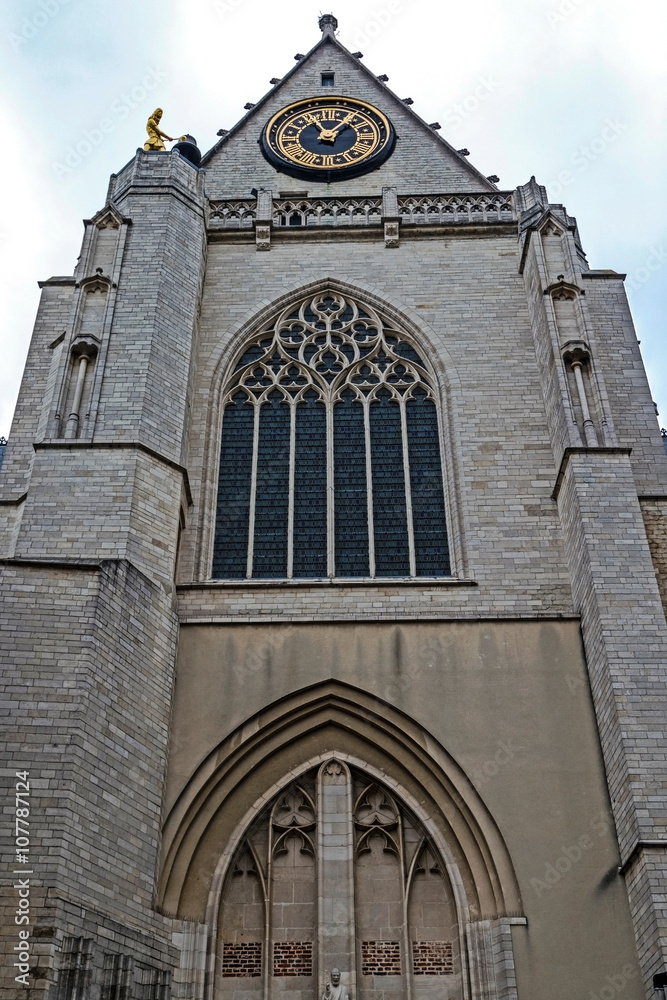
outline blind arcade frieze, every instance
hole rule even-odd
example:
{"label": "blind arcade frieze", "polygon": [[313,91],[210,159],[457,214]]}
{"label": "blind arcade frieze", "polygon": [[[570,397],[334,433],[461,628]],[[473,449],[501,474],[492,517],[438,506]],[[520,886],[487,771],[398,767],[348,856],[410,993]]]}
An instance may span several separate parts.
{"label": "blind arcade frieze", "polygon": [[[251,230],[256,222],[272,223],[274,228],[319,227],[379,226],[390,217],[382,195],[356,198],[323,197],[317,198],[269,198],[270,207],[260,209],[258,199],[224,199],[210,202],[209,229],[214,230]],[[400,221],[402,225],[479,225],[517,222],[517,216],[512,199],[512,192],[486,192],[461,194],[398,195],[396,209],[390,213],[392,219]]]}

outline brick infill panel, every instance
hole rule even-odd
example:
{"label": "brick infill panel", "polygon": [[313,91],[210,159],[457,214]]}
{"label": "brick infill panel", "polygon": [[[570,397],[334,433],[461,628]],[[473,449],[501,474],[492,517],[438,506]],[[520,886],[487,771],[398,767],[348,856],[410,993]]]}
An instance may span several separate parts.
{"label": "brick infill panel", "polygon": [[275,942],[273,948],[273,977],[289,977],[293,976],[304,977],[309,977],[313,975],[313,943],[309,941],[301,942]]}
{"label": "brick infill panel", "polygon": [[362,975],[370,975],[401,976],[400,942],[396,941],[362,941]]}
{"label": "brick infill panel", "polygon": [[438,941],[434,942],[413,941],[413,970],[415,975],[444,975],[453,974],[453,948],[451,942]]}
{"label": "brick infill panel", "polygon": [[260,977],[262,973],[262,942],[231,943],[223,942],[222,973],[223,978],[240,977]]}

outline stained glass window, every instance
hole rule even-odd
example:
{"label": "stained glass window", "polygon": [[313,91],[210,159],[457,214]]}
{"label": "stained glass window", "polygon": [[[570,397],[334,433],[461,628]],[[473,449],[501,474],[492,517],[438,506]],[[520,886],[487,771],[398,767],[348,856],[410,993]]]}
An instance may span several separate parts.
{"label": "stained glass window", "polygon": [[433,378],[414,346],[375,310],[332,291],[311,297],[283,312],[246,347],[225,387],[213,570],[214,579],[424,578],[450,576],[440,440]]}

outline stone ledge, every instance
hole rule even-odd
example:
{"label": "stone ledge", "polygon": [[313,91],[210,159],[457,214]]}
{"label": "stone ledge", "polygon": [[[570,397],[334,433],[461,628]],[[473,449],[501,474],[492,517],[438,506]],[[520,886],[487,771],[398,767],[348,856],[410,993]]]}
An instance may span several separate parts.
{"label": "stone ledge", "polygon": [[37,282],[39,289],[52,286],[73,286],[76,284],[76,280],[74,276],[54,276],[47,279],[43,280]]}
{"label": "stone ledge", "polygon": [[17,507],[21,505],[27,498],[29,492],[25,492],[17,497],[4,498],[0,498],[0,506],[13,506]]}
{"label": "stone ledge", "polygon": [[625,860],[619,867],[618,871],[621,876],[625,875],[639,855],[646,850],[658,850],[667,851],[667,840],[638,840],[635,844]]}
{"label": "stone ledge", "polygon": [[580,272],[583,279],[619,280],[624,281],[627,276],[627,273],[621,273],[610,270],[591,270]]}
{"label": "stone ledge", "polygon": [[[273,227],[271,231],[272,242],[287,242],[294,241],[303,243],[327,241],[356,242],[363,241],[377,242],[379,246],[384,244],[382,226],[357,225],[336,227],[327,225],[289,228],[285,227]],[[515,234],[516,226],[515,222],[483,223],[463,223],[451,226],[430,224],[401,223],[401,238],[434,240],[440,237],[448,237],[459,236],[468,238],[472,236],[490,238]],[[255,244],[255,229],[219,229],[211,226],[207,228],[207,236],[210,243]]]}
{"label": "stone ledge", "polygon": [[336,587],[349,589],[358,587],[382,589],[388,587],[403,587],[424,588],[460,586],[478,587],[476,580],[449,577],[445,578],[405,578],[358,578],[310,579],[306,578],[292,579],[253,579],[197,581],[178,585],[177,590],[224,590],[241,588],[262,590],[278,588],[282,589]]}
{"label": "stone ledge", "polygon": [[557,475],[555,485],[551,496],[552,500],[557,501],[568,464],[570,460],[571,456],[579,454],[592,454],[630,455],[633,449],[626,447],[585,447],[569,447],[564,450]]}
{"label": "stone ledge", "polygon": [[110,450],[114,449],[125,450],[135,450],[148,455],[178,472],[182,475],[185,490],[189,507],[193,504],[188,472],[186,468],[168,457],[147,446],[137,442],[107,442],[90,440],[86,441],[66,439],[52,439],[54,440],[33,443],[34,451],[47,450],[64,450],[89,449]]}
{"label": "stone ledge", "polygon": [[212,613],[198,615],[178,610],[179,626],[232,625],[323,625],[394,624],[426,624],[430,623],[475,624],[491,622],[521,624],[525,622],[561,622],[580,621],[580,615],[572,613],[548,612],[521,613],[513,616],[505,614],[471,614],[465,610],[457,611],[443,610],[442,614],[400,614],[393,608],[385,611],[379,610],[372,613],[346,614],[344,610],[339,613],[329,610],[317,612],[296,612],[289,614],[282,614],[274,609],[263,610],[256,614],[243,614],[233,611],[217,615]]}

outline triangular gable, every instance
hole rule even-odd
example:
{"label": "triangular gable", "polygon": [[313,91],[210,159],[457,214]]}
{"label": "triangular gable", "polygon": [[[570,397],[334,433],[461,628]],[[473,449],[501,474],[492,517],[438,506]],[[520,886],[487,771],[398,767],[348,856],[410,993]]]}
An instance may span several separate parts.
{"label": "triangular gable", "polygon": [[[248,198],[252,188],[291,192],[308,192],[311,196],[377,194],[383,186],[396,186],[400,193],[442,193],[496,191],[496,185],[473,166],[357,58],[329,31],[325,31],[314,47],[210,150],[204,155],[201,165],[207,169],[207,192],[210,198]],[[394,152],[381,167],[360,177],[328,183],[316,180],[299,180],[276,170],[262,155],[258,140],[266,121],[280,109],[299,100],[324,94],[352,97],[369,101],[390,117],[396,129],[398,140]],[[336,75],[332,91],[322,89],[320,73],[330,71]]]}
{"label": "triangular gable", "polygon": [[112,202],[108,201],[106,205],[100,210],[89,220],[84,220],[85,225],[91,224],[101,230],[107,228],[118,229],[122,224],[131,221],[123,216]]}

